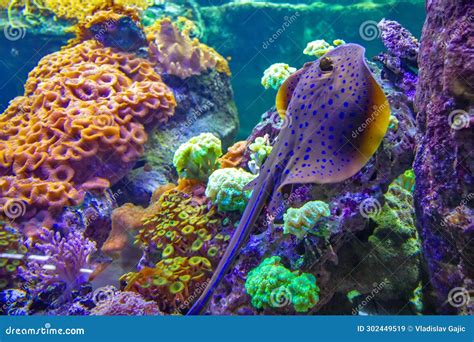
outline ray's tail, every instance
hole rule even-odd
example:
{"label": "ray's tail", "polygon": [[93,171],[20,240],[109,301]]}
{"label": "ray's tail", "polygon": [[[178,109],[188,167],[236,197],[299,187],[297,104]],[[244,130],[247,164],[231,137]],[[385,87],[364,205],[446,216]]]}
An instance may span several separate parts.
{"label": "ray's tail", "polygon": [[187,315],[198,315],[207,303],[215,289],[233,261],[242,245],[249,235],[255,222],[257,219],[268,197],[273,189],[273,184],[272,177],[263,177],[257,183],[253,190],[253,192],[248,204],[243,214],[239,224],[224,254],[207,286],[201,295],[188,312]]}

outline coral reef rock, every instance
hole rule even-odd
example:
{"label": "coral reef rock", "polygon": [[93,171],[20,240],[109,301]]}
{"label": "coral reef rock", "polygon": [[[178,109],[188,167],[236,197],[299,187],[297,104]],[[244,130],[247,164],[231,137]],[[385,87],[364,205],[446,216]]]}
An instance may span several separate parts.
{"label": "coral reef rock", "polygon": [[415,202],[418,221],[418,227],[423,244],[424,255],[427,260],[431,284],[436,298],[432,304],[440,313],[473,313],[472,300],[470,306],[468,300],[461,304],[453,302],[454,296],[474,290],[474,265],[474,249],[472,243],[474,236],[474,213],[472,203],[474,191],[474,165],[471,154],[474,149],[473,112],[474,63],[472,56],[474,28],[473,24],[474,4],[469,1],[432,0],[427,3],[427,17],[422,36],[422,44],[418,61],[420,69],[416,100],[416,106],[418,110],[417,122],[420,132],[414,169],[416,177]]}

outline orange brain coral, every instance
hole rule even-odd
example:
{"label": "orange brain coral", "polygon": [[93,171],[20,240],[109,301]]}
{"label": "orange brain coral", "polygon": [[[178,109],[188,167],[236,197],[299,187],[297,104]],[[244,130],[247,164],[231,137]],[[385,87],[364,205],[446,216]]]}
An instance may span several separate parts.
{"label": "orange brain coral", "polygon": [[230,70],[227,61],[213,49],[199,42],[196,38],[192,39],[184,33],[180,32],[168,17],[155,22],[152,26],[145,29],[150,46],[151,58],[157,62],[157,66],[163,72],[177,76],[183,79],[194,75],[198,75],[210,69],[215,68],[218,72],[225,73],[230,76]]}
{"label": "orange brain coral", "polygon": [[[145,126],[166,122],[173,114],[176,103],[172,93],[161,80],[149,62],[134,55],[103,47],[92,39],[44,57],[30,74],[25,86],[25,95],[13,100],[0,119],[0,208],[12,196],[18,196],[31,204],[48,202],[52,205],[73,205],[80,201],[84,190],[103,189],[119,179],[143,152],[143,145],[147,138]],[[7,191],[5,184],[9,184]]]}

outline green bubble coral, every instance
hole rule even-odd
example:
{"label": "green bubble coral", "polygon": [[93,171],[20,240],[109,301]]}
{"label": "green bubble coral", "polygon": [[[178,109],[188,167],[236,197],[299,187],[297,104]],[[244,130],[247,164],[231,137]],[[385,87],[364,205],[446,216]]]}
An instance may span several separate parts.
{"label": "green bubble coral", "polygon": [[188,141],[180,146],[174,155],[173,163],[176,168],[180,178],[200,180],[206,181],[208,177],[217,167],[217,160],[222,154],[222,147],[220,139],[210,133],[203,133],[198,136],[192,138]]}
{"label": "green bubble coral", "polygon": [[315,306],[319,300],[319,289],[316,283],[316,279],[313,275],[306,273],[300,274],[299,271],[292,272],[280,263],[281,258],[277,256],[273,256],[264,260],[260,265],[248,273],[245,285],[246,292],[251,296],[251,303],[256,308],[276,308],[288,305],[292,305],[297,312],[305,312]]}
{"label": "green bubble coral", "polygon": [[257,137],[253,143],[249,145],[249,148],[252,153],[250,157],[251,157],[251,161],[249,161],[248,166],[252,173],[258,173],[259,170],[263,163],[272,151],[272,147],[269,142],[268,135],[263,136],[265,137]]}
{"label": "green bubble coral", "polygon": [[275,63],[265,70],[263,76],[261,80],[261,84],[267,89],[272,88],[277,90],[286,79],[298,69],[291,67],[287,64],[283,63]]}
{"label": "green bubble coral", "polygon": [[253,180],[256,176],[241,169],[231,168],[225,168],[214,171],[209,178],[206,190],[206,196],[210,198],[214,204],[217,204],[219,211],[225,212],[234,211],[238,211],[243,212],[251,195],[251,190],[244,190],[244,187]]}
{"label": "green bubble coral", "polygon": [[352,303],[353,303],[355,298],[361,295],[361,293],[357,290],[354,289],[354,290],[349,291],[346,295],[347,299]]}
{"label": "green bubble coral", "polygon": [[323,224],[319,224],[317,230],[313,230],[322,218],[330,216],[330,211],[329,207],[325,202],[319,201],[312,201],[308,202],[300,208],[289,208],[284,215],[284,234],[294,234],[297,238],[302,239],[309,233],[326,238],[329,238],[329,232],[327,227]]}
{"label": "green bubble coral", "polygon": [[318,39],[320,40],[315,40],[311,42],[309,42],[303,52],[304,54],[318,58],[322,56],[331,50],[336,46],[342,45],[346,42],[340,39],[337,39],[333,41],[333,45],[330,44],[323,39]]}

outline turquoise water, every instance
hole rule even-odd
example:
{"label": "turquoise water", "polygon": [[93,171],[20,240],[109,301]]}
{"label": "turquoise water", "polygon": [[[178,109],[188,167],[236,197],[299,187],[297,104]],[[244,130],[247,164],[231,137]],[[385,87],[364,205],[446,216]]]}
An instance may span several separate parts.
{"label": "turquoise water", "polygon": [[[335,39],[342,39],[347,42],[358,43],[366,47],[368,59],[384,50],[380,40],[375,36],[365,39],[360,34],[361,25],[366,22],[378,22],[384,18],[395,20],[399,22],[416,36],[420,37],[425,15],[423,0],[394,1],[349,1],[284,1],[268,2],[238,1],[232,2],[222,1],[207,1],[189,2],[187,6],[199,14],[199,22],[202,27],[201,40],[226,57],[230,57],[230,66],[233,74],[232,83],[241,123],[239,138],[244,139],[259,120],[261,115],[273,105],[276,92],[271,89],[265,91],[260,82],[264,70],[274,63],[284,62],[297,69],[313,58],[302,53],[308,42],[318,39],[324,39],[329,42]],[[72,35],[62,35],[61,31],[67,23],[48,23],[52,32],[45,32],[44,28],[36,26],[27,30],[24,38],[19,41],[10,41],[4,38],[0,47],[2,69],[2,95],[0,105],[0,110],[5,109],[9,100],[23,93],[23,85],[29,72],[44,55],[58,50]]]}

